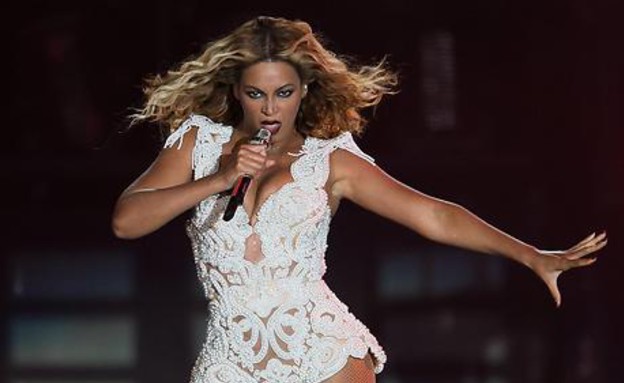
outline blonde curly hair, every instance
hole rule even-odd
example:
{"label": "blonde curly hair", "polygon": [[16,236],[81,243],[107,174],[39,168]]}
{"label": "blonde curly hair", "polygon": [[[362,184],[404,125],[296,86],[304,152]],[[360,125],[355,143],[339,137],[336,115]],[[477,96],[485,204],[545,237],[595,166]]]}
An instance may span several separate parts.
{"label": "blonde curly hair", "polygon": [[168,133],[173,131],[192,113],[205,115],[215,121],[234,126],[241,121],[243,112],[232,91],[233,86],[239,81],[242,71],[255,63],[263,61],[283,61],[291,64],[297,71],[303,83],[308,85],[308,94],[302,101],[295,126],[302,134],[320,138],[332,138],[345,131],[360,134],[366,121],[360,113],[361,109],[377,105],[385,94],[396,94],[397,74],[386,68],[385,58],[375,65],[350,68],[348,58],[339,56],[323,47],[307,22],[262,16],[246,22],[226,36],[208,44],[200,55],[191,58],[165,74],[146,79],[144,91],[146,98],[143,108],[130,115],[131,125],[144,121],[160,122]]}

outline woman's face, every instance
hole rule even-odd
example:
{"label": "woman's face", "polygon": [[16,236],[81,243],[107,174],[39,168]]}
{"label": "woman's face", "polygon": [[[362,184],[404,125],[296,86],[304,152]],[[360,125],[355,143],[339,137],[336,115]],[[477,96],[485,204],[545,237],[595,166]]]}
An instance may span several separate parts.
{"label": "woman's face", "polygon": [[234,88],[234,94],[241,104],[244,116],[242,128],[252,134],[261,128],[267,128],[272,134],[273,140],[282,137],[286,137],[295,132],[295,121],[302,97],[305,95],[305,89],[295,68],[288,63],[281,61],[273,61],[271,62],[259,62],[250,66],[243,71],[239,82]]}

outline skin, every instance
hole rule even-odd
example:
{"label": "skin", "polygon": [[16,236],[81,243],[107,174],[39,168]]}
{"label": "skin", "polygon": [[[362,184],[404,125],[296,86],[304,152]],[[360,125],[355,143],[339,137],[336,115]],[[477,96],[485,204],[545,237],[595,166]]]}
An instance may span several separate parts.
{"label": "skin", "polygon": [[[292,66],[284,61],[257,62],[244,70],[239,81],[232,89],[243,109],[244,119],[234,131],[231,141],[225,144],[218,173],[193,181],[190,160],[196,132],[193,128],[188,134],[192,136],[184,139],[180,150],[176,147],[163,149],[150,167],[121,194],[114,209],[112,223],[114,233],[121,238],[136,238],[151,233],[211,195],[227,190],[244,174],[252,175],[254,181],[246,194],[243,207],[253,225],[257,210],[266,198],[292,179],[289,168],[294,158],[286,153],[298,151],[305,140],[295,128],[296,113],[307,89]],[[586,256],[599,250],[607,244],[606,233],[593,233],[569,249],[561,251],[544,251],[529,245],[492,226],[457,204],[429,196],[399,182],[374,165],[347,151],[338,149],[330,157],[330,174],[326,187],[332,212],[336,211],[341,200],[345,198],[375,213],[407,227],[430,240],[479,252],[507,257],[528,267],[546,284],[558,307],[561,303],[561,295],[557,285],[558,278],[564,271],[593,264],[596,258]],[[280,121],[280,129],[273,135],[269,146],[251,145],[247,141],[262,125],[263,121]],[[357,368],[357,361],[353,360],[345,368]],[[375,381],[371,369],[365,381]],[[338,374],[332,382],[349,381],[340,379]]]}
{"label": "skin", "polygon": [[234,96],[239,101],[244,113],[243,120],[236,130],[238,136],[243,138],[240,142],[245,143],[247,137],[252,136],[263,126],[263,122],[278,122],[280,126],[279,130],[272,134],[269,147],[245,144],[234,147],[234,151],[239,157],[230,162],[230,156],[226,157],[224,168],[228,183],[233,184],[241,174],[251,174],[255,181],[248,190],[243,206],[253,225],[259,207],[266,198],[284,184],[292,180],[290,173],[290,165],[296,158],[287,154],[289,152],[298,152],[305,139],[295,128],[295,122],[301,101],[305,96],[307,87],[302,82],[295,68],[286,62],[278,61],[274,62],[259,62],[244,70],[238,83],[233,89]]}

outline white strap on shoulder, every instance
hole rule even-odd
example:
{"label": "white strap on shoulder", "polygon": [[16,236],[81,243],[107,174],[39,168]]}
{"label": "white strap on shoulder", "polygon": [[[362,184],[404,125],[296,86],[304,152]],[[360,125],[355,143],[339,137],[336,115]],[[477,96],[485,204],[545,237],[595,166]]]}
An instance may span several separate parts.
{"label": "white strap on shoulder", "polygon": [[349,132],[345,132],[335,138],[330,140],[331,150],[332,152],[336,149],[343,149],[348,151],[367,161],[372,164],[376,164],[374,158],[363,151],[359,147],[354,140],[352,134]]}
{"label": "white strap on shoulder", "polygon": [[307,138],[303,148],[297,153],[289,153],[290,155],[297,156],[305,154],[311,155],[315,157],[328,155],[337,149],[343,149],[348,151],[367,161],[373,165],[375,161],[374,158],[361,150],[355,142],[351,133],[349,132],[342,132],[340,135],[330,139],[322,139],[311,137]]}
{"label": "white strap on shoulder", "polygon": [[308,182],[318,187],[324,186],[327,181],[330,171],[330,154],[337,149],[344,149],[375,166],[374,159],[362,151],[354,141],[350,132],[344,132],[338,136],[330,139],[324,139],[307,136],[304,145],[298,153],[290,153],[294,156],[302,156],[301,160],[298,160],[293,163],[293,178],[297,180]]}
{"label": "white strap on shoulder", "polygon": [[169,135],[165,142],[164,147],[165,148],[173,147],[176,142],[178,142],[177,149],[181,148],[183,142],[183,138],[184,134],[194,127],[203,128],[208,128],[215,125],[219,125],[207,117],[202,115],[191,114],[176,130]]}

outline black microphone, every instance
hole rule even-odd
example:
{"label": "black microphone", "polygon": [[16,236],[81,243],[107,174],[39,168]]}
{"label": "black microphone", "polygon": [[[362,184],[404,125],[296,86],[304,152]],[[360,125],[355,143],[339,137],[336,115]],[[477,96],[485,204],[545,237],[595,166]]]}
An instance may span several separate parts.
{"label": "black microphone", "polygon": [[[243,202],[245,194],[251,182],[251,176],[245,175],[241,176],[232,190],[228,203],[224,212],[223,220],[228,221],[235,215],[236,210]],[[270,139],[271,133],[268,129],[262,128],[250,139],[250,144],[259,145],[264,145],[268,143]]]}

